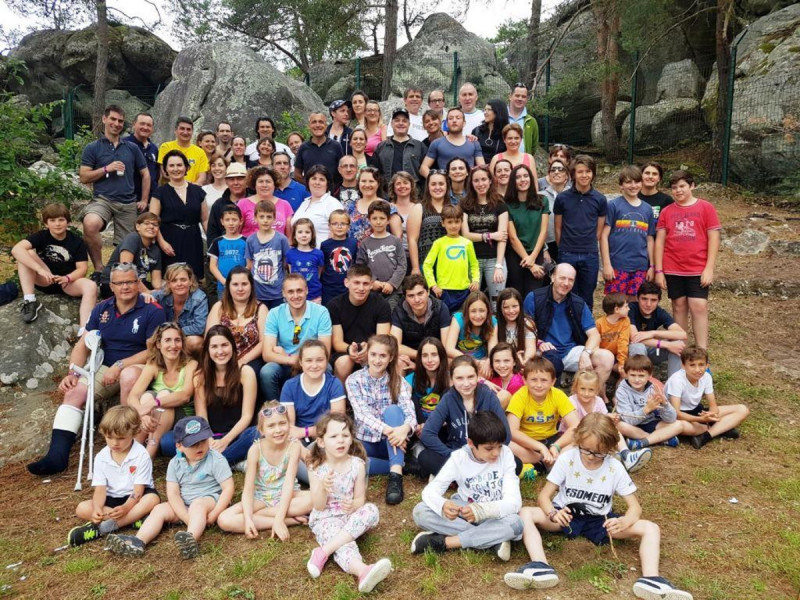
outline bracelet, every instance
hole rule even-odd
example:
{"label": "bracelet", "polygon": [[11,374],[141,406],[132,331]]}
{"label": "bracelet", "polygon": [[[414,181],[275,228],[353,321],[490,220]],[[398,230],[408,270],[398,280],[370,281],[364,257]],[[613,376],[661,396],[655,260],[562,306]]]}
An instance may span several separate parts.
{"label": "bracelet", "polygon": [[551,444],[551,447],[553,447],[558,451],[556,452],[561,453],[562,450],[559,444],[558,443],[555,443]]}
{"label": "bracelet", "polygon": [[548,517],[551,522],[555,522],[554,520],[554,516],[556,515],[558,511],[554,508],[548,513]]}
{"label": "bracelet", "polygon": [[661,340],[657,340],[657,343],[656,348],[659,349],[661,348]]}
{"label": "bracelet", "polygon": [[503,265],[501,264],[496,264],[494,268],[497,269],[502,269],[503,267]]}
{"label": "bracelet", "polygon": [[160,408],[162,405],[161,401],[158,397],[154,397],[154,401],[155,401],[157,407]]}
{"label": "bracelet", "polygon": [[71,375],[76,377],[79,378],[81,377],[81,374],[76,371],[73,370],[68,373],[68,375]]}
{"label": "bracelet", "polygon": [[655,272],[657,274],[663,274],[664,272],[665,271],[661,270],[656,269]]}
{"label": "bracelet", "polygon": [[71,277],[69,275],[65,275],[65,279],[66,279],[68,284],[72,282]]}
{"label": "bracelet", "polygon": [[654,265],[649,265],[648,270],[650,269],[654,269],[655,268]]}

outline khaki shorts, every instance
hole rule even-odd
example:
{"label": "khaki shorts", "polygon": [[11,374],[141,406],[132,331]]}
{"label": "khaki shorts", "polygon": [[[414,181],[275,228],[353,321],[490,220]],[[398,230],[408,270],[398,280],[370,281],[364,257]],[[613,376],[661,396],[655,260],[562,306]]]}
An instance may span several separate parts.
{"label": "khaki shorts", "polygon": [[[119,381],[109,386],[105,386],[103,383],[103,377],[105,373],[110,367],[103,365],[95,372],[95,397],[100,399],[107,400],[119,395],[120,389]],[[81,376],[77,382],[88,387],[89,383],[88,378]]]}
{"label": "khaki shorts", "polygon": [[135,231],[135,224],[138,214],[136,202],[124,203],[109,200],[101,196],[97,196],[82,209],[79,215],[79,220],[83,220],[86,215],[91,214],[96,214],[101,218],[107,227],[109,223],[113,222],[114,226],[114,244],[116,245],[122,242],[126,235]]}

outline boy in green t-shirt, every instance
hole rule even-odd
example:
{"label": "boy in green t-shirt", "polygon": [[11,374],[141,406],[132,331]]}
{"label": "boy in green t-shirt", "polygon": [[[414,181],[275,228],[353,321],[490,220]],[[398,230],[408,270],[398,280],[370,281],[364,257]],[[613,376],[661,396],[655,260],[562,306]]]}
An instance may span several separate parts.
{"label": "boy in green t-shirt", "polygon": [[433,244],[423,264],[423,273],[431,291],[445,303],[451,312],[459,311],[470,292],[479,290],[480,282],[480,267],[472,241],[461,235],[463,212],[459,206],[448,205],[443,208],[441,216],[446,235],[436,240]]}

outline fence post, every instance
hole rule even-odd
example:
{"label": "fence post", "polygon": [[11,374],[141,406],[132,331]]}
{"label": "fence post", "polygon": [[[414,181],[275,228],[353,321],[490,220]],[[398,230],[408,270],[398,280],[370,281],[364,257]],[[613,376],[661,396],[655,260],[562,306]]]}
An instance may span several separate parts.
{"label": "fence post", "polygon": [[747,26],[737,37],[731,46],[730,55],[730,62],[728,82],[728,93],[726,103],[726,118],[722,157],[722,173],[721,182],[723,186],[727,186],[729,174],[729,161],[732,127],[732,119],[734,95],[734,90],[737,50],[738,45],[747,33],[748,29]]}
{"label": "fence post", "polygon": [[[546,108],[546,112],[544,118],[544,145],[543,145],[545,152],[549,152],[550,119],[549,110],[549,102]],[[549,92],[551,81],[551,61],[549,56],[545,66],[545,97],[546,99]]]}
{"label": "fence post", "polygon": [[634,164],[635,136],[635,119],[636,113],[637,91],[639,52],[635,51],[634,60],[635,70],[632,77],[631,98],[630,126],[629,131],[628,164]]}
{"label": "fence post", "polygon": [[70,94],[70,88],[66,88],[63,98],[62,111],[62,120],[65,138],[70,140],[74,139],[74,135],[72,125],[71,105]]}
{"label": "fence post", "polygon": [[458,93],[459,71],[459,67],[458,52],[453,52],[453,73],[452,84],[451,84],[453,92],[453,106],[458,106]]}
{"label": "fence post", "polygon": [[355,63],[355,89],[358,90],[362,89],[362,84],[361,57],[357,57]]}

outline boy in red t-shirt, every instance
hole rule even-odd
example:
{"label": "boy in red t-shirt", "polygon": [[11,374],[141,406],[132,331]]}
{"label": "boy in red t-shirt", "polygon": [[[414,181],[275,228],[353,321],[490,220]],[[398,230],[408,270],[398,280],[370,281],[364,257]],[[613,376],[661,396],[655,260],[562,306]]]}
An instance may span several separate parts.
{"label": "boy in red t-shirt", "polygon": [[662,209],[658,220],[655,247],[655,264],[656,282],[662,289],[666,289],[672,304],[675,321],[688,332],[688,321],[691,314],[696,346],[708,349],[708,291],[713,281],[716,258],[719,250],[721,225],[715,209],[708,201],[694,197],[693,192],[695,185],[693,176],[688,171],[678,170],[673,173],[670,183],[675,202]]}

